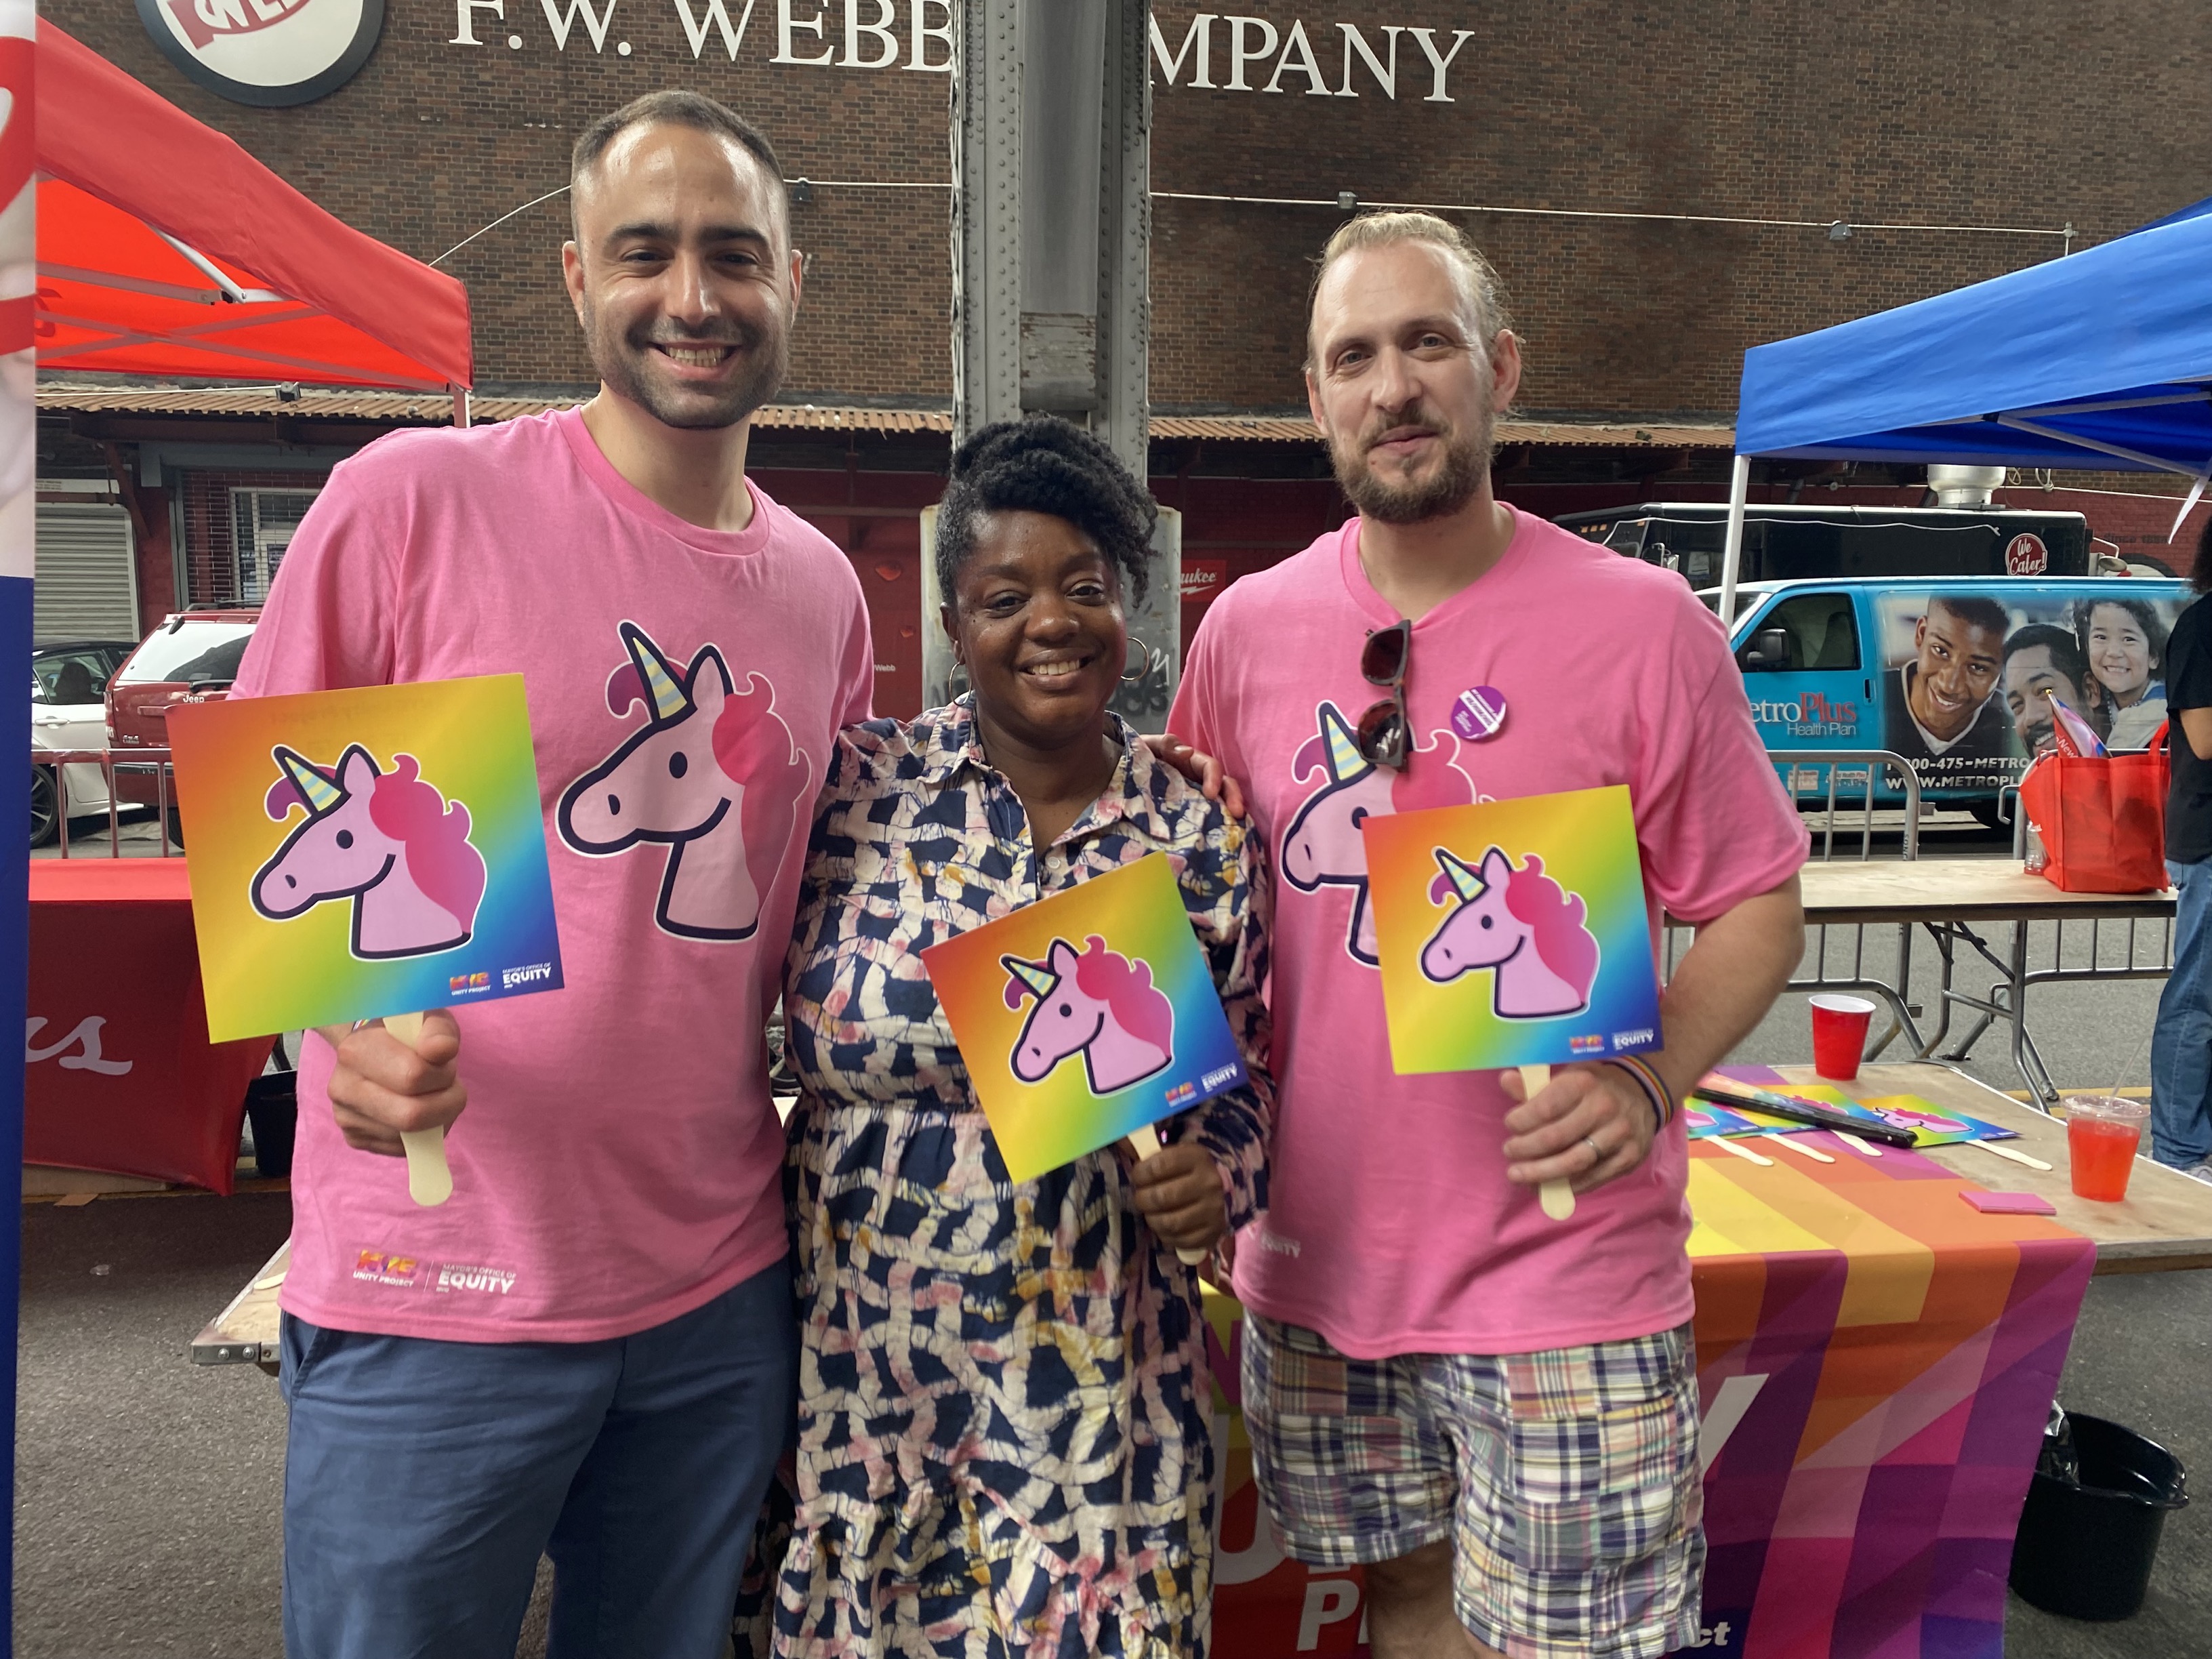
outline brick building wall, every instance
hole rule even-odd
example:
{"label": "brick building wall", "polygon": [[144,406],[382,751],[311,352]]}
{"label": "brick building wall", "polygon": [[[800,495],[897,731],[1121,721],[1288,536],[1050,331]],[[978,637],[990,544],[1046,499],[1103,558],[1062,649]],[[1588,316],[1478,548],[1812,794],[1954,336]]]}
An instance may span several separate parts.
{"label": "brick building wall", "polygon": [[[1863,228],[1834,242],[1826,223],[2075,227],[2077,248],[2156,216],[2212,189],[2212,15],[2183,0],[1996,3],[1703,0],[1637,9],[1582,0],[1536,7],[1425,0],[1253,0],[1199,29],[1193,0],[1160,0],[1156,20],[1176,82],[1155,65],[1154,188],[1160,191],[1429,203],[1810,221],[1811,228],[1459,212],[1500,266],[1529,351],[1522,408],[1534,414],[1644,417],[1731,410],[1743,348],[2010,270],[2059,251],[2052,237]],[[568,143],[591,118],[663,84],[694,85],[754,115],[775,137],[790,173],[824,180],[941,182],[947,177],[947,76],[904,66],[950,13],[939,0],[729,0],[725,15],[745,29],[732,61],[702,0],[610,0],[600,50],[578,0],[392,0],[379,48],[356,78],[322,100],[290,109],[249,109],[200,89],[161,58],[122,0],[49,0],[46,15],[195,114],[225,131],[341,218],[425,258],[565,179]],[[1334,209],[1193,202],[1155,202],[1153,400],[1163,408],[1275,409],[1296,404],[1307,263],[1338,218]],[[790,385],[801,398],[942,400],[950,395],[946,198],[941,190],[860,189],[830,181],[795,216],[795,235],[811,257]],[[590,378],[558,281],[563,206],[556,198],[490,230],[445,264],[471,286],[482,381],[570,384]],[[1395,99],[1349,47],[1346,23],[1385,64],[1396,27]],[[894,47],[898,67],[844,67]],[[896,34],[847,29],[886,15]],[[1431,53],[1450,58],[1439,101]],[[696,58],[684,19],[705,29]]]}

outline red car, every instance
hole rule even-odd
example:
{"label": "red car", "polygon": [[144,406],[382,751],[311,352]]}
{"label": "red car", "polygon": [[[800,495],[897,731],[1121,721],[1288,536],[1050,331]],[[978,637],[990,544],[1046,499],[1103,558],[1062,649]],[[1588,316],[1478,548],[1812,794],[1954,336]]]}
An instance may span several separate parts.
{"label": "red car", "polygon": [[106,695],[108,745],[115,763],[115,796],[121,802],[150,805],[167,798],[173,837],[182,842],[174,805],[173,780],[159,779],[155,767],[134,768],[127,765],[133,750],[167,750],[167,713],[173,706],[219,699],[228,693],[259,616],[259,608],[193,610],[172,615],[143,641],[107,684]]}

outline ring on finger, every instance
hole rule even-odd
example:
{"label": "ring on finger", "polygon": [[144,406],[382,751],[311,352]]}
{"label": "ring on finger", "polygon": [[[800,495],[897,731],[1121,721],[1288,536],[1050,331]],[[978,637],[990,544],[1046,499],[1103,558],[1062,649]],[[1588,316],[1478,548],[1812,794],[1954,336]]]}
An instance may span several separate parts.
{"label": "ring on finger", "polygon": [[1594,1155],[1592,1168],[1604,1161],[1606,1154],[1591,1136],[1586,1135],[1583,1138],[1583,1144],[1589,1146]]}

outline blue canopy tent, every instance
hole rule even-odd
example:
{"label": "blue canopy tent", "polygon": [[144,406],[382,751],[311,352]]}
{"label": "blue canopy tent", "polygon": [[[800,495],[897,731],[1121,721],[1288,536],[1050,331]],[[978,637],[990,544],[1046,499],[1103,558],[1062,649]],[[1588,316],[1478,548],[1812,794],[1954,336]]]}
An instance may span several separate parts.
{"label": "blue canopy tent", "polygon": [[1814,333],[1754,348],[1746,352],[1723,563],[1722,616],[1733,617],[1751,459],[1804,459],[2173,471],[2196,479],[2192,503],[2212,473],[2212,214],[2175,217],[2081,252]]}

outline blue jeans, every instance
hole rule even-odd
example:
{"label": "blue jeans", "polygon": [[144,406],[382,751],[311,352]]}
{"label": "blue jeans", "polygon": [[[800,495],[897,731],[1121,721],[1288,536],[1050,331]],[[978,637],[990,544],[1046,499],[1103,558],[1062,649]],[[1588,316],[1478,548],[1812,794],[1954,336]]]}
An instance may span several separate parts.
{"label": "blue jeans", "polygon": [[2212,860],[2187,864],[2167,862],[2166,868],[2179,892],[2172,971],[2160,998],[2151,1047],[2153,1156],[2162,1164],[2185,1170],[2212,1158]]}
{"label": "blue jeans", "polygon": [[290,1408],[285,1488],[283,1627],[291,1659],[512,1659],[542,1552],[556,1567],[548,1652],[558,1659],[717,1659],[724,1651],[754,1521],[794,1420],[798,1344],[788,1263],[781,1261],[691,1313],[623,1339],[578,1344],[457,1342],[344,1332],[283,1318],[279,1384]]}

